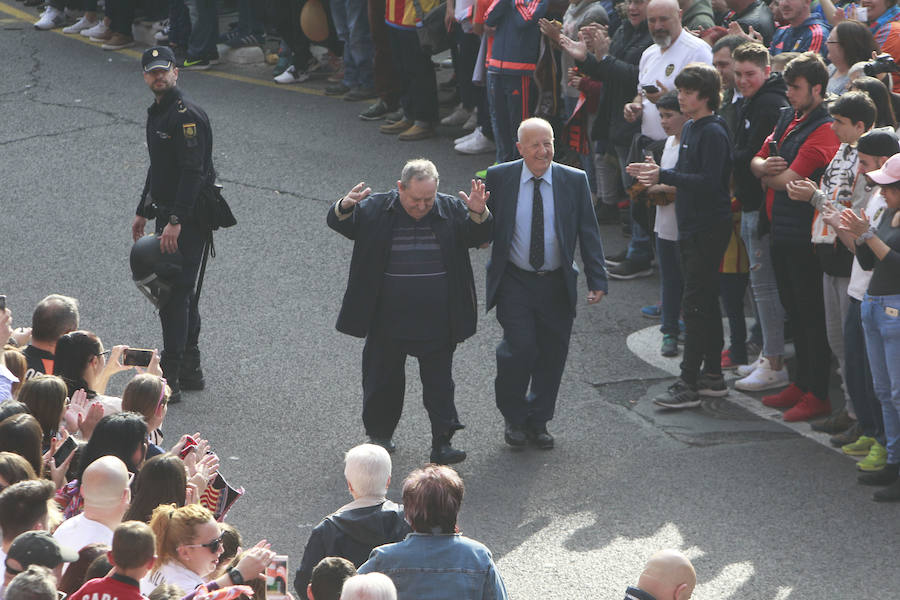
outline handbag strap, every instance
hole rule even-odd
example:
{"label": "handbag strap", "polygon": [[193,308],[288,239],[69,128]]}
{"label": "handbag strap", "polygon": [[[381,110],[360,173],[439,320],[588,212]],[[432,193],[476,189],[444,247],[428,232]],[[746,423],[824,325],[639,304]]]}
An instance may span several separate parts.
{"label": "handbag strap", "polygon": [[424,23],[425,16],[421,5],[419,0],[412,0],[413,5],[416,13],[417,18],[420,23]]}

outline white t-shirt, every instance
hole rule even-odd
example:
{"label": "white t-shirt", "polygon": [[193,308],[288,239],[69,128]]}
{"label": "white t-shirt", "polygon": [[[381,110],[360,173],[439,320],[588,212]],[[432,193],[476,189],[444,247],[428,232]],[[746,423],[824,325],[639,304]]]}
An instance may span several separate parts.
{"label": "white t-shirt", "polygon": [[[82,513],[64,521],[56,530],[53,535],[60,545],[79,552],[84,546],[93,543],[101,543],[111,547],[114,531],[102,523],[88,519]],[[64,568],[69,565],[65,563]]]}
{"label": "white t-shirt", "polygon": [[140,580],[140,591],[144,596],[148,596],[155,588],[164,583],[177,585],[180,588],[187,594],[191,592],[200,584],[205,583],[204,579],[178,562],[169,562],[160,567],[158,570],[152,571]]}
{"label": "white t-shirt", "polygon": [[663,52],[655,42],[642,53],[639,65],[639,77],[637,93],[642,96],[643,114],[641,124],[641,133],[655,140],[661,140],[666,138],[656,106],[644,97],[642,87],[646,85],[658,86],[657,80],[670,90],[675,90],[674,80],[686,64],[697,62],[712,64],[712,53],[709,44],[684,29],[672,44]]}
{"label": "white t-shirt", "polygon": [[[855,256],[854,257],[851,270],[850,282],[848,288],[848,295],[857,300],[862,301],[867,290],[872,276],[872,272],[863,270]],[[864,210],[867,217],[869,218],[871,226],[875,227],[879,224],[887,206],[880,189],[871,195],[871,197]]]}
{"label": "white t-shirt", "polygon": [[[671,241],[678,241],[678,227],[675,209],[675,203],[673,202],[664,206],[656,206],[656,217],[654,230],[660,239]],[[679,154],[680,142],[673,136],[669,136],[666,141],[663,153],[660,162],[661,169],[672,169],[676,166]]]}

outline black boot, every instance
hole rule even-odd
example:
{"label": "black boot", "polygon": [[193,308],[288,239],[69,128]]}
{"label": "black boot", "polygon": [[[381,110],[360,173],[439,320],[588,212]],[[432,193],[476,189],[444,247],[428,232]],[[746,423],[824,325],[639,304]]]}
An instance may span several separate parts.
{"label": "black boot", "polygon": [[879,486],[888,486],[893,484],[898,481],[898,471],[900,471],[900,464],[895,464],[887,463],[885,467],[877,471],[862,474],[858,476],[858,482],[864,485]]}
{"label": "black boot", "polygon": [[181,395],[179,377],[178,375],[180,370],[181,356],[163,351],[160,360],[160,367],[163,371],[163,375],[171,391],[168,404],[178,404],[181,400]]}
{"label": "black boot", "polygon": [[205,381],[201,365],[201,358],[198,346],[191,346],[186,348],[180,365],[179,374],[179,380],[181,389],[188,390],[203,390],[205,386]]}
{"label": "black boot", "polygon": [[462,450],[453,448],[450,441],[451,434],[441,434],[433,437],[430,459],[432,463],[446,465],[460,463],[466,459],[466,452]]}

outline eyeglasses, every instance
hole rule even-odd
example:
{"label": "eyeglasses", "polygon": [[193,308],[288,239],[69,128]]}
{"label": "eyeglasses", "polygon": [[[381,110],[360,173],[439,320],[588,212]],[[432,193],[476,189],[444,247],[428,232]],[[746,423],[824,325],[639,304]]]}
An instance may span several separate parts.
{"label": "eyeglasses", "polygon": [[110,354],[111,350],[109,349],[107,350],[106,350],[97,354],[97,356],[101,356],[105,358],[108,358]]}
{"label": "eyeglasses", "polygon": [[207,543],[203,544],[183,544],[182,547],[201,547],[206,548],[212,553],[216,553],[222,545],[222,536],[220,535],[219,537]]}

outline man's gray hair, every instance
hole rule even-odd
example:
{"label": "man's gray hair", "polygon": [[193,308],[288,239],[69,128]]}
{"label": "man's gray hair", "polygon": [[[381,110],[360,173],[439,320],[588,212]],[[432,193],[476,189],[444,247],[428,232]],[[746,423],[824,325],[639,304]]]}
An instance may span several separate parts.
{"label": "man's gray hair", "polygon": [[397,600],[396,589],[391,579],[382,573],[373,572],[361,575],[356,575],[346,580],[342,589],[340,600]]}
{"label": "man's gray hair", "polygon": [[56,600],[57,596],[56,589],[56,578],[48,568],[33,564],[21,573],[15,576],[7,587],[4,593],[5,600]]}
{"label": "man's gray hair", "polygon": [[401,172],[400,182],[405,187],[409,185],[410,181],[415,180],[430,179],[439,184],[439,174],[433,162],[427,159],[421,158],[408,160]]}
{"label": "man's gray hair", "polygon": [[346,453],[344,474],[346,479],[352,486],[355,492],[363,496],[374,496],[381,497],[385,495],[392,470],[392,462],[388,453],[383,447],[373,444],[363,444],[353,448]]}
{"label": "man's gray hair", "polygon": [[32,316],[32,336],[36,341],[51,342],[56,342],[62,335],[78,329],[79,321],[79,309],[77,299],[58,294],[51,294],[39,302]]}

